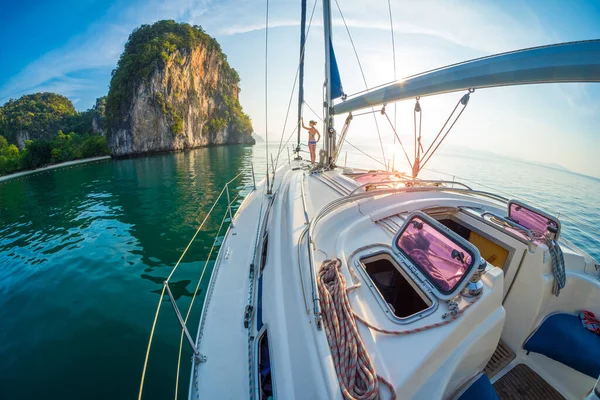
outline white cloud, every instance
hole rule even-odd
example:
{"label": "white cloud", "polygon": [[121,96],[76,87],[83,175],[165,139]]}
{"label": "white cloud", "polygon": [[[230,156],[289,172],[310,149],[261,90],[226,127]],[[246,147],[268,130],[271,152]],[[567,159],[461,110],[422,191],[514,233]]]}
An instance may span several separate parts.
{"label": "white cloud", "polygon": [[[8,80],[6,84],[0,88],[0,103],[27,93],[45,90],[60,89],[60,93],[66,94],[86,88],[81,86],[82,83],[67,77],[71,74],[83,71],[103,68],[107,69],[114,68],[125,43],[129,35],[133,29],[144,23],[150,23],[159,19],[179,19],[192,10],[188,15],[198,15],[205,6],[203,0],[171,0],[166,2],[156,1],[127,5],[120,2],[114,6],[84,33],[74,37],[62,47],[49,52],[25,67],[20,73]],[[57,79],[61,84],[52,83]],[[93,82],[87,82],[93,86]]]}
{"label": "white cloud", "polygon": [[[264,104],[256,101],[256,96],[262,97],[263,76],[249,65],[262,64],[264,43],[243,43],[253,52],[240,52],[240,44],[265,27],[265,3],[248,0],[136,0],[134,4],[119,0],[85,32],[73,38],[63,46],[47,53],[29,65],[0,88],[0,104],[9,98],[36,91],[53,91],[75,98],[84,98],[92,87],[102,94],[109,82],[82,78],[86,71],[102,71],[104,77],[114,67],[131,31],[140,25],[162,19],[173,19],[199,25],[225,45],[243,78],[242,103],[249,113],[258,132],[264,131]],[[392,4],[399,77],[473,57],[565,40],[574,38],[557,31],[546,31],[539,16],[525,4],[511,3],[511,7],[503,7],[501,3],[465,2],[404,1],[392,0]],[[600,94],[583,85],[560,85],[554,89],[521,91],[512,88],[510,93],[521,93],[521,98],[501,91],[486,93],[481,100],[487,106],[478,111],[477,122],[471,130],[464,129],[464,138],[490,144],[479,133],[483,125],[490,131],[505,129],[496,136],[515,130],[513,136],[523,134],[522,126],[526,125],[528,130],[560,132],[560,127],[567,126],[566,120],[553,120],[556,126],[550,130],[542,123],[524,123],[517,117],[525,110],[541,120],[554,116],[557,109],[567,109],[587,123],[598,113],[599,106],[593,102]],[[387,2],[370,2],[366,7],[364,0],[339,0],[359,53],[369,86],[391,81],[392,73],[389,22]],[[294,2],[270,2],[271,45],[283,54],[278,54],[278,76],[268,78],[278,84],[270,84],[269,129],[281,130],[289,95],[289,84],[282,80],[295,72],[297,56],[297,41],[285,46],[281,34],[299,25],[299,5]],[[335,1],[333,5],[336,49],[345,89],[350,92],[365,89]],[[313,106],[319,104],[321,96],[322,56],[319,46],[322,23],[321,2],[317,2],[313,23],[316,33],[310,39],[312,65],[307,65],[307,82],[320,82],[305,91]],[[432,100],[427,107],[426,129],[438,126],[446,115],[447,99]],[[358,120],[353,125],[361,132],[365,142],[374,139],[374,127]],[[591,171],[598,162],[586,161],[586,165],[578,169]],[[412,116],[409,105],[403,105],[403,117]],[[391,139],[391,130],[384,124],[379,124],[383,132]],[[496,127],[489,125],[493,113],[498,114]],[[401,132],[410,132],[413,127],[405,124]],[[90,106],[89,99],[78,102],[80,106]],[[256,57],[253,63],[244,64],[249,57]],[[314,4],[309,0],[309,16]],[[460,127],[468,128],[467,119]],[[546,157],[541,149],[538,157]],[[529,105],[538,101],[534,109]]]}
{"label": "white cloud", "polygon": [[[71,92],[82,87],[74,85],[69,91],[67,75],[85,70],[113,68],[131,31],[142,23],[150,23],[158,19],[174,19],[203,24],[208,32],[218,36],[241,34],[264,29],[264,5],[257,6],[256,2],[245,0],[220,2],[203,0],[177,0],[163,1],[156,0],[132,4],[118,3],[85,32],[73,38],[62,47],[47,53],[29,65],[20,73],[10,79],[0,90],[0,103],[10,98],[56,86],[50,83],[53,79],[63,79],[62,89]],[[396,34],[419,34],[437,37],[458,45],[465,46],[484,52],[508,49],[508,43],[540,41],[540,35],[530,30],[528,25],[520,25],[511,18],[499,12],[489,13],[482,7],[467,7],[455,4],[450,7],[440,2],[433,8],[429,2],[413,3],[409,5],[394,4]],[[361,2],[355,0],[343,3],[346,20],[351,29],[368,29],[389,30],[387,8],[365,8]],[[298,26],[298,7],[288,4],[273,4],[271,8],[270,26],[274,28]],[[321,11],[317,5],[313,26],[321,26]],[[481,28],[481,34],[473,35],[473,23]],[[339,27],[343,26],[341,19],[336,16],[333,23]],[[496,23],[489,23],[492,15]],[[469,24],[468,30],[461,24]],[[313,8],[309,5],[309,15]]]}

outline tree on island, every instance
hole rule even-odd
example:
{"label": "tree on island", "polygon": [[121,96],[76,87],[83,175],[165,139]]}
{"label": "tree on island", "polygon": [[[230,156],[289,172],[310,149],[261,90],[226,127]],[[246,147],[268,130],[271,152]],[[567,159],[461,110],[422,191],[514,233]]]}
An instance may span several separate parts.
{"label": "tree on island", "polygon": [[[96,156],[109,155],[106,139],[103,135],[94,134],[105,128],[104,108],[106,101],[105,97],[98,99],[93,108],[83,112],[77,112],[70,100],[63,96],[52,93],[38,93],[23,96],[16,100],[10,100],[0,107],[0,176],[21,170],[37,168],[51,164]],[[66,135],[63,131],[70,132]],[[96,128],[93,127],[96,120]]]}

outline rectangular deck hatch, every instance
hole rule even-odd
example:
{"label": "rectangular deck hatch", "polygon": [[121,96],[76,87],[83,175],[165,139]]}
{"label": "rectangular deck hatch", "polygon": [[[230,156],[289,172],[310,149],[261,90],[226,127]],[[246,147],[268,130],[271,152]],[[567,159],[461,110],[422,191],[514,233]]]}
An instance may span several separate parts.
{"label": "rectangular deck hatch", "polygon": [[508,218],[531,231],[537,244],[544,243],[548,236],[558,239],[560,232],[561,225],[558,219],[538,209],[516,200],[510,200],[508,204]]}
{"label": "rectangular deck hatch", "polygon": [[407,274],[398,264],[391,254],[385,253],[380,253],[360,259],[361,264],[390,310],[397,317],[402,320],[407,320],[411,317],[424,311],[432,307],[433,303],[416,283]]}
{"label": "rectangular deck hatch", "polygon": [[424,213],[416,211],[410,214],[394,239],[393,246],[401,255],[405,257],[414,273],[432,285],[435,296],[442,300],[449,300],[456,296],[473,274],[479,265],[480,255],[478,249],[460,236]]}

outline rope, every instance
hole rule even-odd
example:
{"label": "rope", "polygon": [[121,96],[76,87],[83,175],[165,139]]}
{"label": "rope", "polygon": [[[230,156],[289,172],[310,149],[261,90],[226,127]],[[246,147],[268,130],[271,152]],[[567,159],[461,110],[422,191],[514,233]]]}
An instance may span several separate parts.
{"label": "rope", "polygon": [[[192,238],[189,242],[169,275],[165,281],[168,284],[171,278],[179,266],[181,262],[197,236],[207,221],[216,205],[225,192],[227,186],[242,175],[246,171],[242,171],[229,181],[227,183],[223,188],[215,200],[202,222],[197,229]],[[147,349],[144,362],[143,369],[138,396],[138,400],[142,399],[143,390],[148,361],[155,330],[163,299],[166,289],[166,285],[162,285],[163,287],[159,299],[148,342]]]}
{"label": "rope", "polygon": [[164,284],[159,298],[159,304],[156,311],[154,320],[152,326],[148,344],[144,362],[142,375],[139,392],[138,400],[142,400],[142,394],[143,390],[146,371],[152,342],[161,306],[164,295],[166,288]]}
{"label": "rope", "polygon": [[439,327],[444,326],[449,324],[455,320],[462,314],[472,305],[474,304],[477,299],[472,302],[468,302],[463,308],[458,310],[453,314],[449,313],[447,318],[446,318],[441,322],[432,324],[418,328],[413,329],[409,330],[395,331],[382,329],[375,326],[366,321],[355,312],[353,312],[354,317],[365,325],[371,329],[381,333],[392,335],[402,336],[420,332],[430,329]]}
{"label": "rope", "polygon": [[[226,219],[229,214],[229,208],[228,207],[225,211],[211,248],[205,262],[200,276],[193,295],[184,320],[184,324],[186,324],[190,315],[196,297],[201,283],[209,262],[212,254],[215,248],[223,226]],[[177,368],[176,378],[175,393],[175,400],[177,400],[178,396],[178,392],[181,360],[183,341],[185,332],[182,328],[180,339],[178,359]],[[237,199],[240,195],[240,193],[238,193],[229,204],[230,208],[232,204],[234,204]]]}
{"label": "rope", "polygon": [[331,351],[341,391],[345,399],[350,400],[379,399],[379,382],[383,383],[391,392],[392,399],[396,398],[393,386],[383,378],[378,375],[361,339],[353,316],[353,312],[347,296],[345,279],[340,271],[341,263],[339,259],[323,261],[317,277],[318,290],[321,300],[322,313],[326,334]]}
{"label": "rope", "polygon": [[[383,334],[401,336],[416,333],[450,324],[460,316],[480,298],[478,297],[465,305],[462,309],[458,309],[458,304],[454,302],[454,307],[449,307],[451,311],[443,315],[444,321],[413,329],[398,331],[382,329],[366,321],[353,310],[349,301],[347,293],[359,287],[360,283],[351,287],[347,288],[345,278],[341,271],[341,259],[324,260],[318,273],[317,282],[326,334],[331,351],[336,371],[344,398],[349,400],[360,399],[379,399],[379,389],[378,382],[382,383],[390,390],[392,399],[396,398],[393,385],[377,374],[359,334],[356,324],[356,319],[369,328]],[[349,270],[354,280],[359,281],[351,268]]]}
{"label": "rope", "polygon": [[[337,7],[345,27],[350,41],[358,64],[365,87],[369,92],[368,86],[364,72],[354,43],[350,32],[347,24],[344,17],[340,6],[337,0],[335,0]],[[373,116],[379,140],[382,153],[383,160],[383,164],[387,169],[387,164],[383,145],[379,127],[375,114]],[[371,109],[375,111],[373,107]]]}
{"label": "rope", "polygon": [[546,244],[548,247],[551,257],[552,265],[552,269],[554,277],[554,281],[552,291],[553,294],[558,297],[561,289],[565,287],[566,283],[566,278],[565,265],[564,260],[563,253],[559,245],[555,241],[551,239],[547,239]]}

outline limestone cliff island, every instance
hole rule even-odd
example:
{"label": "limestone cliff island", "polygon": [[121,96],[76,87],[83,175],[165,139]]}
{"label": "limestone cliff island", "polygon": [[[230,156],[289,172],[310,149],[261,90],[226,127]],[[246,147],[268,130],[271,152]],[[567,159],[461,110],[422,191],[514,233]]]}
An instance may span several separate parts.
{"label": "limestone cliff island", "polygon": [[128,156],[146,153],[180,150],[213,145],[232,144],[253,144],[251,120],[242,110],[239,100],[239,75],[229,64],[217,41],[204,32],[201,27],[172,21],[160,21],[150,25],[142,25],[131,34],[112,77],[106,105],[107,133],[108,145],[112,156]]}

